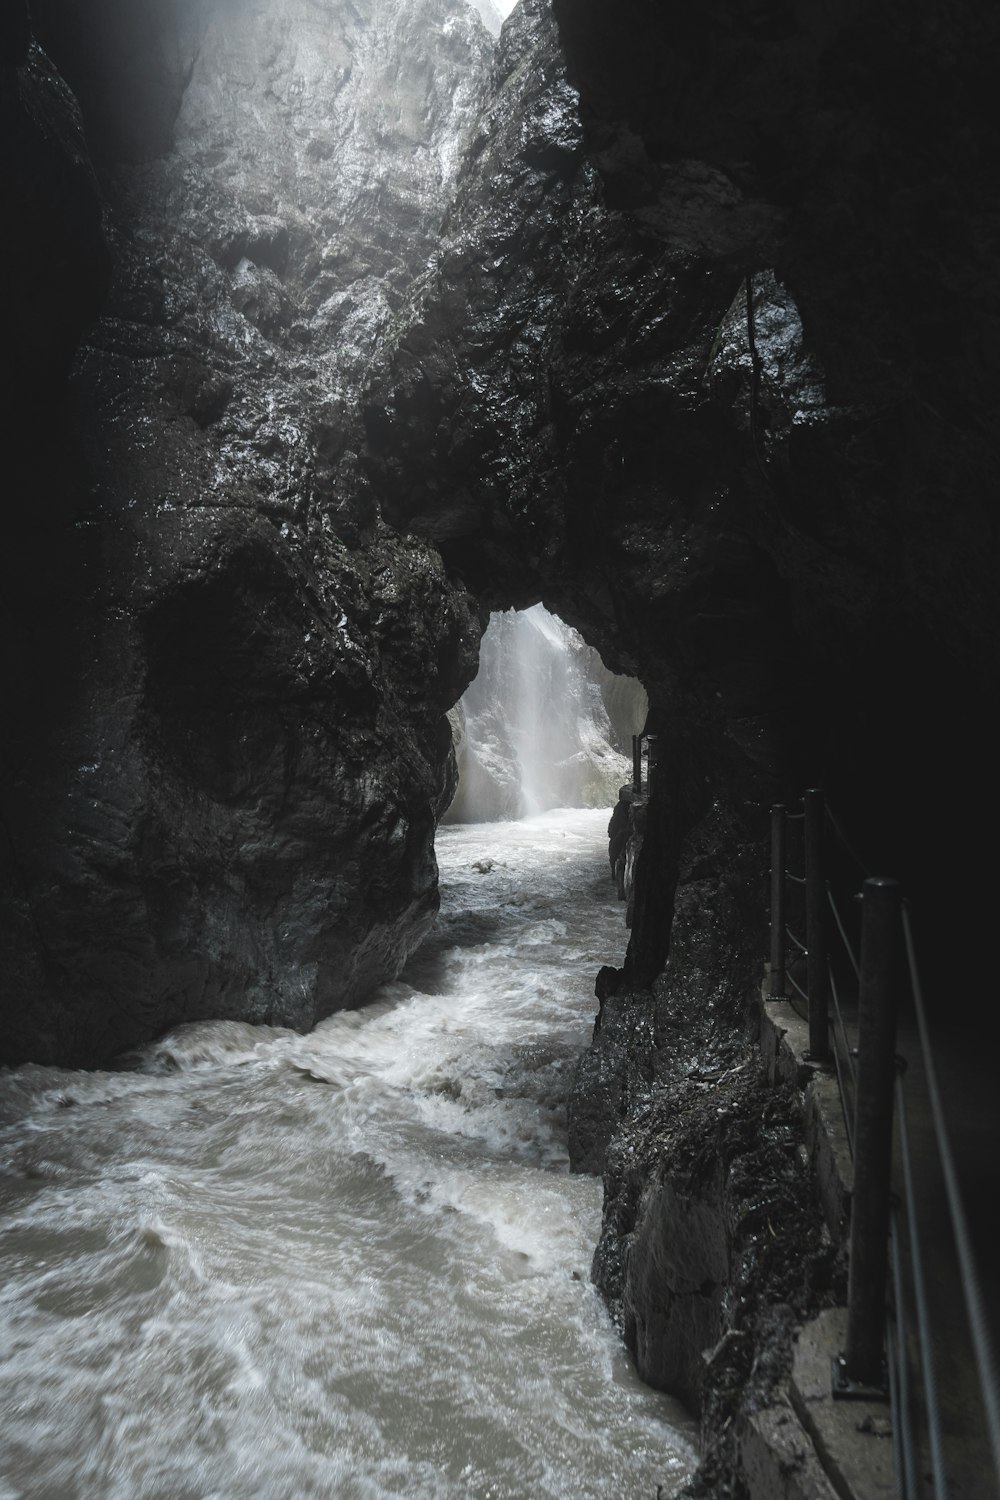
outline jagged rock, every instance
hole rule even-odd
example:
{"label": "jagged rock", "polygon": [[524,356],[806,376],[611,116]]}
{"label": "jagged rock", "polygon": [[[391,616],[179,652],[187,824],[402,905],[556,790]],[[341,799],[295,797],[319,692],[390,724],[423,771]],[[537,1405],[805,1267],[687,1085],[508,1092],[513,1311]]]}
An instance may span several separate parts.
{"label": "jagged rock", "polygon": [[[409,324],[384,371],[376,373],[366,410],[369,442],[365,463],[388,518],[435,541],[448,567],[489,603],[525,602],[529,588],[580,629],[611,667],[639,677],[651,695],[650,729],[658,731],[669,774],[649,817],[656,834],[647,861],[655,911],[639,896],[627,969],[630,983],[645,988],[664,965],[680,841],[726,781],[724,797],[762,803],[788,768],[787,727],[803,641],[781,632],[781,591],[763,541],[774,529],[752,498],[756,463],[750,411],[750,366],[740,274],[663,244],[648,227],[609,205],[584,148],[575,97],[567,85],[548,4],[526,0],[504,28],[482,134],[473,145],[439,257],[413,303]],[[754,296],[771,425],[791,428],[793,409],[825,410],[822,385],[802,346],[802,333],[788,292],[772,276],[758,280]]]}
{"label": "jagged rock", "polygon": [[[670,773],[669,807],[651,810],[658,902],[676,877],[679,840],[718,795],[752,811],[765,838],[765,804],[817,780],[850,816],[871,864],[894,869],[929,911],[949,910],[930,938],[961,921],[961,899],[938,872],[967,858],[967,834],[926,796],[942,769],[959,786],[970,763],[985,787],[992,753],[975,721],[995,665],[995,538],[978,476],[994,473],[995,343],[976,331],[995,318],[995,287],[980,272],[995,198],[982,178],[996,126],[986,123],[984,57],[996,52],[996,22],[964,4],[950,21],[907,19],[889,3],[872,19],[838,8],[817,28],[798,12],[742,14],[723,0],[695,20],[672,7],[556,5],[573,81],[586,91],[579,112],[544,0],[526,0],[503,30],[492,93],[441,247],[389,367],[375,378],[367,408],[369,473],[391,519],[434,540],[450,569],[487,602],[510,605],[541,595],[615,666],[643,680]],[[667,934],[647,925],[639,896],[630,957],[632,979],[644,986],[663,964]],[[916,221],[927,200],[916,94],[928,99],[937,126],[927,157],[939,202],[930,244]],[[967,157],[956,101],[965,82],[985,132]],[[870,203],[882,135],[903,187]],[[898,116],[880,89],[891,57],[910,105]],[[958,155],[964,207],[959,211],[948,173]],[[927,310],[928,343],[914,339],[917,307]],[[934,350],[969,349],[962,371]]]}
{"label": "jagged rock", "polygon": [[[937,935],[971,920],[969,904],[940,873],[964,866],[970,850],[959,820],[929,805],[929,786],[993,783],[994,740],[985,743],[976,719],[996,663],[996,534],[983,503],[997,472],[997,340],[981,333],[998,322],[997,279],[983,275],[998,208],[991,176],[998,136],[990,82],[1000,43],[998,15],[967,2],[948,11],[885,0],[860,12],[838,3],[817,16],[797,6],[749,9],[720,0],[686,13],[680,7],[553,0],[571,81],[581,92],[585,139],[611,202],[627,204],[667,247],[691,247],[692,215],[702,257],[723,267],[734,257],[750,272],[770,263],[791,295],[826,386],[825,410],[787,402],[791,428],[776,418],[770,375],[763,378],[757,428],[762,490],[750,479],[749,507],[768,517],[770,533],[749,522],[776,569],[786,631],[803,641],[799,708],[784,724],[746,724],[761,743],[798,736],[804,776],[820,781],[854,820],[871,864],[896,870],[928,917],[928,954],[947,988],[947,959]],[[981,812],[992,828],[999,810],[991,788]],[[778,382],[791,397],[800,380]]]}
{"label": "jagged rock", "polygon": [[843,1257],[827,1236],[799,1151],[795,1100],[756,1077],[752,1058],[743,1055],[728,1067],[695,1070],[671,1089],[654,1093],[613,1145],[606,1167],[604,1225],[594,1261],[594,1278],[607,1299],[644,1380],[683,1397],[703,1418],[702,1492],[712,1493],[711,1482],[739,1470],[734,1454],[748,1414],[773,1400],[790,1365],[795,1324],[846,1294]]}
{"label": "jagged rock", "polygon": [[[8,1055],[93,1062],[177,1019],[208,1014],[307,1021],[389,973],[421,933],[434,898],[430,832],[453,775],[443,715],[471,676],[484,612],[544,598],[618,669],[646,685],[661,771],[631,840],[633,927],[624,965],[602,969],[600,1023],[570,1105],[577,1164],[608,1165],[608,1206],[597,1274],[651,1377],[697,1395],[699,1342],[720,1327],[718,1286],[773,1246],[739,1196],[758,1176],[804,1203],[780,1119],[739,1072],[739,1026],[762,943],[761,847],[767,802],[822,780],[869,860],[904,877],[942,958],[944,1006],[955,992],[954,934],[988,930],[989,904],[957,877],[994,837],[996,737],[983,720],[997,670],[996,526],[995,7],[881,1],[861,8],[552,0],[522,1],[496,46],[461,0],[221,7],[220,0],[34,0],[41,38],[81,98],[105,203],[87,166],[72,98],[27,40],[20,7],[5,12],[4,123],[20,152],[13,178],[13,514],[4,557],[5,751],[2,936]],[[746,1386],[781,1367],[785,1313],[826,1292],[793,1284],[803,1256],[781,1242],[747,1335],[711,1347],[705,1418],[723,1432]],[[105,288],[104,206],[114,255],[114,288],[66,398],[51,395]],[[706,1230],[699,1248],[670,1242],[681,1195]]]}
{"label": "jagged rock", "polygon": [[[431,249],[475,107],[492,42],[463,0],[372,0],[356,7],[273,4],[249,9],[182,1],[166,7],[102,7],[94,22],[101,46],[82,45],[65,6],[40,4],[41,24],[72,66],[96,140],[115,270],[102,318],[79,354],[72,389],[80,435],[66,439],[66,473],[48,468],[42,491],[61,487],[56,532],[24,537],[8,596],[14,618],[37,615],[32,571],[60,579],[59,605],[12,643],[5,861],[5,1056],[92,1064],[179,1021],[221,1015],[307,1026],[333,1008],[358,1001],[398,968],[426,930],[436,905],[435,819],[454,791],[454,767],[445,714],[474,673],[480,624],[467,594],[448,580],[432,548],[382,527],[357,469],[351,409],[360,374]],[[151,85],[137,114],[117,84],[124,64]],[[25,478],[37,464],[47,412],[23,436]],[[80,328],[55,306],[69,349]]]}

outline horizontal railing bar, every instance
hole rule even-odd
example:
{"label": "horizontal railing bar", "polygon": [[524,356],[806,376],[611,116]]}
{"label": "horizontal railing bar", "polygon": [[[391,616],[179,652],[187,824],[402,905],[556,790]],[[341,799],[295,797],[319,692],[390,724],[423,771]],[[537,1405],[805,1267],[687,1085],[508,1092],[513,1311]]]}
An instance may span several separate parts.
{"label": "horizontal railing bar", "polygon": [[852,844],[845,834],[841,825],[828,802],[825,805],[825,811],[840,842],[855,862],[860,870],[867,878],[870,874],[870,870],[857,853]]}
{"label": "horizontal railing bar", "polygon": [[856,976],[860,980],[860,965],[854,953],[848,938],[831,890],[827,884],[827,894],[829,903],[833,912],[835,921],[840,935]]}
{"label": "horizontal railing bar", "polygon": [[909,1376],[909,1363],[907,1357],[907,1333],[905,1315],[905,1289],[903,1280],[901,1246],[901,1228],[898,1203],[890,1204],[890,1246],[894,1295],[894,1321],[897,1335],[894,1350],[890,1350],[889,1365],[891,1377],[894,1368],[898,1373],[897,1389],[892,1405],[894,1450],[898,1439],[899,1456],[896,1465],[896,1493],[908,1500],[917,1500],[916,1464],[910,1405]]}
{"label": "horizontal railing bar", "polygon": [[[840,845],[866,877],[866,903],[868,886],[895,887],[895,882],[871,881],[867,867],[819,790],[810,790],[795,813],[782,806],[772,807],[772,998],[795,992],[813,1012],[815,988],[821,1004],[814,1017],[816,1035],[830,1039],[849,1149],[855,1157],[855,1113],[872,1106],[858,1099],[858,1063],[823,930],[823,892],[864,1001],[871,963],[891,963],[883,941],[884,959],[870,960],[866,904],[864,956],[856,953],[830,881],[824,881],[822,818],[824,811]],[[892,1291],[878,1306],[884,1309],[896,1500],[919,1500],[922,1479],[932,1483],[934,1500],[948,1500],[948,1478],[932,1338],[930,1300],[917,1214],[917,1190],[904,1084],[900,1072],[892,1085],[890,1069],[885,1098],[893,1098],[903,1189],[901,1206],[890,1198],[886,1245]],[[905,951],[923,1059],[935,1141],[940,1159],[995,1474],[1000,1481],[1000,1383],[994,1346],[937,1078],[908,904],[901,911]],[[871,1334],[874,1316],[862,1319],[865,1283],[872,1302],[875,1274],[884,1275],[867,1249],[857,1260],[859,1301],[850,1300],[847,1355],[841,1361],[847,1369],[877,1366]],[[809,929],[806,942],[784,922],[788,883],[806,886]],[[786,869],[784,829],[787,822],[805,820],[806,875]],[[805,958],[813,951],[806,988],[786,970],[785,942]],[[927,1435],[930,1473],[921,1472],[926,1459],[918,1449]],[[920,1361],[920,1379],[910,1367],[910,1346]],[[852,1283],[855,1273],[855,1229],[852,1224]],[[870,1066],[862,1057],[861,1076],[864,1083]],[[832,1013],[827,1019],[827,996],[833,997]],[[922,1396],[915,1406],[915,1392],[922,1383]],[[873,1202],[885,1202],[879,1189]],[[892,927],[899,921],[899,899]],[[865,1058],[871,1049],[862,1043]]]}
{"label": "horizontal railing bar", "polygon": [[789,972],[786,972],[786,980],[794,989],[803,1000],[808,1004],[809,999],[808,994]]}
{"label": "horizontal railing bar", "polygon": [[902,923],[915,1010],[938,1150],[942,1167],[974,1351],[996,1475],[1000,1480],[1000,1388],[985,1306],[940,1097],[924,1005],[923,994],[908,908],[903,904]]}
{"label": "horizontal railing bar", "polygon": [[785,930],[786,935],[800,951],[805,955],[808,951],[807,946],[794,932],[786,923]]}
{"label": "horizontal railing bar", "polygon": [[916,1200],[911,1161],[905,1096],[901,1074],[896,1074],[896,1116],[903,1178],[904,1194],[918,1331],[918,1337],[928,1429],[930,1441],[935,1500],[947,1500],[947,1479],[945,1474],[940,1411],[934,1367],[926,1286],[923,1270],[923,1259],[916,1216]]}

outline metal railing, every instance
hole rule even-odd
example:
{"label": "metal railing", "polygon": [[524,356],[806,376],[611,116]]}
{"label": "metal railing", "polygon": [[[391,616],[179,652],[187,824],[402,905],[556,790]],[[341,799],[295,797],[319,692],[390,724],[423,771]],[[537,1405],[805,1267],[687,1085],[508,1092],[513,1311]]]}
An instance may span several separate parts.
{"label": "metal railing", "polygon": [[[800,812],[775,805],[771,817],[771,957],[768,998],[803,1000],[809,1020],[809,1057],[836,1067],[854,1171],[851,1210],[846,1348],[833,1360],[833,1395],[889,1398],[891,1404],[897,1497],[916,1500],[923,1494],[946,1500],[949,1493],[944,1427],[935,1364],[925,1247],[918,1215],[920,1188],[912,1144],[905,1062],[896,1055],[898,1008],[905,995],[912,1007],[969,1327],[975,1370],[995,1476],[1000,1485],[1000,1388],[985,1303],[940,1094],[909,907],[896,880],[869,876],[818,789],[806,792]],[[828,877],[827,840],[831,833],[845,855],[865,874],[861,891],[849,902]],[[789,826],[802,825],[801,874],[789,868]],[[804,911],[806,934],[804,943],[789,922],[789,896],[795,918]],[[898,1149],[899,1195],[892,1192],[894,1130]],[[922,1388],[923,1423],[917,1423],[914,1387]],[[920,1473],[930,1470],[930,1490],[920,1489]],[[856,989],[856,1020],[848,997]]]}

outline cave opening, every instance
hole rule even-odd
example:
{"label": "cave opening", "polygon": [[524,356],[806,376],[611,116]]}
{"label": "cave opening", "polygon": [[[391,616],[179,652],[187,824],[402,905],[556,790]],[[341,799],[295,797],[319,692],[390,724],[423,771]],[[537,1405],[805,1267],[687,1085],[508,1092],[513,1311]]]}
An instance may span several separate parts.
{"label": "cave opening", "polygon": [[492,612],[481,642],[478,674],[449,714],[458,772],[456,791],[442,821],[449,823],[481,823],[535,816],[555,808],[612,808],[632,774],[631,739],[643,731],[649,706],[646,691],[638,679],[609,671],[598,652],[574,629],[539,602],[528,608]]}

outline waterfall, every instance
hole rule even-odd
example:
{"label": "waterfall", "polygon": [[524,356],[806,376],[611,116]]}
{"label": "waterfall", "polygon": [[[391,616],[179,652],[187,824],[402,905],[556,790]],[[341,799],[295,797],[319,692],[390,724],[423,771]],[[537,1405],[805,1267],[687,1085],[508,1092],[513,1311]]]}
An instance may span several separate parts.
{"label": "waterfall", "polygon": [[645,692],[637,681],[611,674],[579,634],[538,603],[528,610],[494,613],[482,640],[479,674],[451,715],[460,783],[445,819],[450,822],[491,821],[537,815],[555,807],[613,806],[620,786],[631,778],[630,735],[641,730],[647,708]]}

